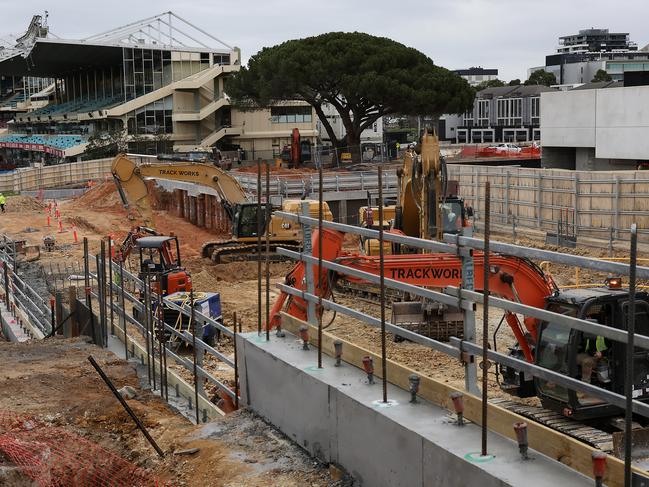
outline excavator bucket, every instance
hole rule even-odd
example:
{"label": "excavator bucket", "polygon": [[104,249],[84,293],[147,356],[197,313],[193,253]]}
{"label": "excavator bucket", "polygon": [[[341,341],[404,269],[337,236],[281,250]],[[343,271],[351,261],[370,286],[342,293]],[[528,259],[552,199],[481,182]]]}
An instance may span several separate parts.
{"label": "excavator bucket", "polygon": [[[456,310],[445,308],[430,309],[430,306],[426,306],[420,301],[405,301],[403,302],[393,302],[391,323],[419,334],[436,340],[445,341],[449,341],[450,337],[454,336],[459,338],[463,338],[463,315]],[[401,341],[401,339],[395,337],[395,341]]]}
{"label": "excavator bucket", "polygon": [[[649,428],[644,428],[640,427],[632,430],[632,459],[649,459]],[[625,446],[624,442],[625,436],[625,432],[615,432],[613,435],[613,454],[618,458],[623,459],[625,454]]]}

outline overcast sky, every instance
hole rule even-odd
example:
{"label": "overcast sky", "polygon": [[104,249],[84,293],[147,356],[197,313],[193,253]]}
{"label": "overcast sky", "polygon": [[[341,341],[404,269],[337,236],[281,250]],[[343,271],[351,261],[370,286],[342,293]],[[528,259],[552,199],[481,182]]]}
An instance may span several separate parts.
{"label": "overcast sky", "polygon": [[545,56],[555,51],[558,36],[576,33],[580,28],[603,27],[618,32],[628,32],[640,48],[649,43],[649,30],[646,26],[649,10],[649,0],[491,0],[320,0],[316,2],[288,0],[253,0],[233,1],[195,0],[158,1],[114,0],[100,2],[85,0],[26,1],[0,0],[0,36],[23,33],[32,15],[49,10],[49,24],[52,31],[62,38],[80,38],[170,10],[230,44],[241,48],[244,60],[264,46],[273,45],[288,39],[303,37],[330,31],[359,31],[386,36],[423,51],[439,65],[452,69],[480,66],[500,69],[500,79],[526,78],[528,67],[543,65]]}

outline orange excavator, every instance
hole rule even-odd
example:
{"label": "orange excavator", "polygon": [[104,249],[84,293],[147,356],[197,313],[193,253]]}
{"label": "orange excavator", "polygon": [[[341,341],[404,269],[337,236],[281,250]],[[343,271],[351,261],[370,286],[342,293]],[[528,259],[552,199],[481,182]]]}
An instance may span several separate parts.
{"label": "orange excavator", "polygon": [[[559,290],[551,277],[529,260],[511,256],[491,253],[489,285],[491,295],[534,307],[598,323],[613,328],[623,329],[627,321],[629,292],[621,287],[621,279],[610,279],[607,286],[582,289]],[[516,314],[507,311],[504,317],[516,338],[517,344],[510,348],[510,355],[575,378],[584,376],[577,355],[584,352],[584,346],[593,345],[601,338],[579,330],[568,328],[559,323],[543,322],[533,317],[524,317],[522,322]],[[579,420],[610,417],[621,413],[618,408],[593,398],[578,396],[576,392],[540,379],[533,379],[511,368],[499,367],[503,377],[501,387],[511,394],[523,397],[539,396],[544,407]],[[460,257],[443,253],[428,254],[386,255],[384,259],[385,278],[433,289],[460,285],[462,264]],[[592,379],[593,384],[620,394],[624,394],[626,344],[607,340]],[[342,248],[344,234],[324,228],[322,236],[323,259],[347,266],[353,269],[379,275],[380,267],[378,257],[343,253]],[[273,306],[268,327],[277,327],[280,323],[282,311],[303,321],[307,320],[307,303],[299,297],[282,292]],[[634,398],[649,401],[649,363],[646,350],[637,349],[634,356]],[[330,271],[315,279],[314,293],[326,300],[331,296],[335,280],[342,277],[351,281],[359,278]],[[636,325],[643,334],[649,333],[649,294],[639,291],[636,295]],[[299,262],[286,276],[285,284],[306,292],[306,264]],[[483,254],[477,252],[473,255],[475,274],[475,291],[482,291]],[[320,234],[314,231],[312,247],[316,258]],[[318,266],[313,264],[313,275],[318,276]]]}

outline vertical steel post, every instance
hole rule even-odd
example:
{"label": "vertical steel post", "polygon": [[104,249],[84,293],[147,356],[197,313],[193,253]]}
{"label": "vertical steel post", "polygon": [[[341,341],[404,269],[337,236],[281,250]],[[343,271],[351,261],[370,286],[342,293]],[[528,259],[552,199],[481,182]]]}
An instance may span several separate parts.
{"label": "vertical steel post", "polygon": [[575,195],[574,210],[573,214],[574,222],[573,227],[575,231],[574,234],[576,238],[578,233],[579,219],[579,213],[580,195],[579,191],[580,187],[579,174],[574,172],[574,191]]}
{"label": "vertical steel post", "polygon": [[239,406],[239,380],[238,369],[237,346],[237,316],[236,311],[233,314],[233,329],[234,361],[234,382],[235,402],[235,406],[238,410]]}
{"label": "vertical steel post", "polygon": [[261,159],[257,159],[257,208],[256,212],[257,220],[257,268],[258,272],[257,277],[257,307],[258,335],[261,335],[262,325],[262,267],[261,256],[262,250],[261,235],[263,230],[262,213],[261,205],[262,191]]}
{"label": "vertical steel post", "polygon": [[148,304],[149,300],[147,295],[148,291],[147,289],[146,280],[148,276],[148,271],[143,278],[142,284],[143,288],[142,293],[143,297],[142,301],[144,310],[143,319],[144,317],[143,328],[143,332],[146,344],[147,364],[147,372],[149,384],[151,384],[151,363],[150,356],[151,352],[150,350],[149,329],[149,320],[148,316],[149,310]]}
{"label": "vertical steel post", "polygon": [[318,368],[322,368],[322,322],[324,310],[322,306],[322,286],[323,282],[322,278],[323,244],[323,176],[322,164],[319,168],[318,179],[319,183],[318,192],[319,197],[318,202],[319,203],[318,210],[318,278],[317,282],[318,304],[317,316],[318,318],[318,343],[317,354]]}
{"label": "vertical steel post", "polygon": [[10,306],[10,296],[9,291],[10,293],[9,278],[8,265],[8,261],[5,261],[3,264],[4,287],[5,292],[5,296],[6,306],[8,310]]}
{"label": "vertical steel post", "polygon": [[100,304],[101,310],[101,320],[102,340],[104,340],[104,346],[107,346],[107,319],[106,296],[106,275],[105,262],[106,246],[105,241],[102,237],[100,244],[100,259],[98,263],[98,274],[101,274],[100,284],[101,290],[100,296],[101,296]]}
{"label": "vertical steel post", "polygon": [[150,269],[147,269],[146,280],[148,301],[147,301],[146,305],[149,310],[148,335],[150,338],[151,364],[153,387],[154,391],[156,388],[156,380],[155,357],[155,338],[154,325],[155,317],[153,311],[153,303],[154,299],[152,294]]}
{"label": "vertical steel post", "polygon": [[384,260],[384,239],[383,224],[384,220],[383,199],[383,174],[382,167],[378,167],[378,202],[379,236],[380,284],[380,309],[381,331],[382,392],[383,403],[388,403],[387,390],[387,361],[386,338],[385,307],[385,285],[384,281],[385,277]]}
{"label": "vertical steel post", "polygon": [[[465,390],[477,396],[480,392],[477,383],[477,367],[474,355],[469,355],[464,362]],[[469,255],[461,254],[462,268],[462,288],[473,291],[475,288],[475,272],[473,256],[473,252],[471,250]],[[475,343],[476,337],[475,303],[473,304],[472,309],[464,309],[463,339],[469,342]],[[462,236],[473,237],[473,231],[472,226],[468,226],[462,228]]]}
{"label": "vertical steel post", "polygon": [[635,310],[636,306],[636,278],[637,256],[637,227],[635,223],[631,225],[630,236],[630,258],[629,281],[629,298],[627,320],[627,335],[626,360],[625,383],[626,407],[625,413],[624,464],[624,483],[625,487],[632,487],[632,449],[633,445],[632,438],[633,402],[634,354],[634,339],[636,314]]}
{"label": "vertical steel post", "polygon": [[537,226],[540,230],[542,223],[542,189],[543,185],[542,182],[543,178],[541,173],[538,173],[537,178],[537,182],[536,195],[537,199],[536,204],[536,211],[537,213],[536,218],[537,222]]}
{"label": "vertical steel post", "polygon": [[270,269],[270,238],[269,225],[271,217],[270,190],[270,165],[267,160],[265,164],[266,172],[265,174],[266,178],[265,184],[266,194],[265,219],[266,224],[265,229],[265,310],[266,338],[268,342],[270,339]]}
{"label": "vertical steel post", "polygon": [[[302,225],[303,239],[303,253],[309,256],[312,255],[312,233],[310,225]],[[314,275],[314,270],[313,265],[306,264],[306,273],[305,271],[307,292],[313,295],[315,290]],[[309,300],[307,303],[307,321],[310,323],[315,325],[317,322],[315,307],[316,308],[314,301]],[[302,202],[302,214],[305,216],[310,216],[310,206],[308,202]]]}
{"label": "vertical steel post", "polygon": [[109,297],[110,325],[111,335],[115,335],[114,322],[113,299],[113,275],[112,266],[113,262],[112,257],[112,253],[113,249],[112,244],[112,239],[109,235],[108,240],[108,275]]}
{"label": "vertical steel post", "polygon": [[[156,305],[156,323],[158,342],[160,364],[159,365],[160,387],[160,396],[164,398],[165,385],[166,387],[165,380],[164,357],[165,352],[164,349],[165,338],[164,333],[165,333],[164,324],[164,317],[162,307],[162,299],[161,292],[158,291]],[[158,273],[158,282],[161,287],[161,275]]]}
{"label": "vertical steel post", "polygon": [[504,191],[505,189],[504,213],[505,223],[509,223],[510,215],[510,173],[507,169],[505,176],[505,186]]}
{"label": "vertical steel post", "polygon": [[190,328],[192,335],[193,363],[194,394],[196,424],[200,424],[198,394],[197,358],[196,343],[196,330],[194,300],[193,288],[190,291]]}
{"label": "vertical steel post", "polygon": [[619,226],[620,206],[621,188],[619,176],[615,176],[614,194],[613,201],[614,214],[613,217],[614,219],[611,226],[614,230],[614,238],[619,240],[619,232],[620,224]]}
{"label": "vertical steel post", "polygon": [[489,363],[488,358],[489,314],[489,282],[490,268],[489,264],[490,240],[490,183],[486,180],[485,187],[484,245],[483,266],[483,325],[482,348],[482,451],[482,456],[487,456],[487,427],[488,375]]}
{"label": "vertical steel post", "polygon": [[123,263],[122,256],[120,256],[120,266],[119,271],[120,285],[120,289],[121,315],[124,337],[124,342],[125,360],[129,361],[128,360],[128,340],[126,320],[125,299],[124,282],[123,267]]}

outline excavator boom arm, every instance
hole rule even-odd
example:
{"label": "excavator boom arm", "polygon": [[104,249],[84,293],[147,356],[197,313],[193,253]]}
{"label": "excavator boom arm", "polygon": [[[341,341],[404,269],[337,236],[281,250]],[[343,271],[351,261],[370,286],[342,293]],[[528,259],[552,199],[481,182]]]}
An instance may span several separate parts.
{"label": "excavator boom arm", "polygon": [[138,165],[122,153],[113,160],[111,171],[123,202],[128,211],[131,204],[140,212],[146,226],[150,226],[152,222],[152,215],[148,197],[148,190],[145,179],[181,181],[202,185],[214,189],[225,206],[231,209],[234,205],[247,202],[246,193],[239,183],[233,176],[219,168],[211,165],[195,163],[174,162],[168,163],[146,163]]}
{"label": "excavator boom arm", "polygon": [[[540,268],[528,260],[510,256],[491,254],[490,259],[489,291],[491,295],[504,298],[537,308],[544,308],[546,298],[555,292],[556,286],[551,277],[545,275]],[[441,289],[450,286],[460,286],[462,279],[461,271],[462,263],[459,257],[448,254],[407,254],[403,255],[385,255],[384,260],[385,277],[391,279],[427,288]],[[329,230],[323,230],[323,259],[334,261],[354,269],[377,275],[380,273],[380,261],[377,256],[347,255],[341,253],[343,234]],[[507,314],[507,320],[521,346],[526,351],[526,358],[531,361],[532,357],[525,333],[529,333],[532,341],[536,339],[538,322],[535,318],[529,317],[524,318],[525,331],[514,314]],[[279,322],[279,313],[286,302],[286,312],[300,319],[306,319],[306,303],[300,298],[294,296],[288,297],[282,293],[272,311],[269,326],[277,326]],[[305,264],[299,262],[287,277],[286,283],[299,289],[304,288]],[[477,252],[474,256],[475,279],[475,291],[482,291],[483,254]],[[316,286],[315,293],[326,299],[332,294],[328,279],[322,278]],[[319,233],[314,231],[312,247],[317,258]],[[347,276],[348,281],[366,282],[361,278]],[[317,266],[314,266],[314,276],[317,276]]]}

